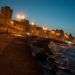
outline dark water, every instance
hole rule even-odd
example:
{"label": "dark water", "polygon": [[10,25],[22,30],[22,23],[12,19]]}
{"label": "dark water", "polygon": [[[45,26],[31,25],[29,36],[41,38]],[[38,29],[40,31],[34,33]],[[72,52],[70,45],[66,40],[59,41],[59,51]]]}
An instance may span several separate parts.
{"label": "dark water", "polygon": [[[60,57],[58,63],[59,61],[59,67],[62,69],[61,72],[59,68],[60,73],[59,71],[58,74],[59,75],[75,75],[75,48],[67,48],[69,49],[65,49],[61,52],[63,52],[61,56]],[[66,69],[67,69],[67,70],[66,71]]]}
{"label": "dark water", "polygon": [[[42,67],[43,73],[43,75],[75,75],[75,48],[73,47],[69,48],[68,46],[68,48],[64,47],[65,48],[60,47],[60,45],[56,46],[58,45],[53,45],[55,46],[51,46],[54,48],[48,48],[48,46],[43,46],[43,48],[41,48],[38,46],[39,47],[33,46],[33,49],[36,49],[36,51],[31,51],[35,53],[33,54],[39,53],[45,49],[51,51],[52,51],[53,55],[51,57],[51,54],[48,54],[49,52],[46,54],[49,56],[44,57],[46,56],[41,54],[43,53],[39,54],[41,55],[38,59],[39,62],[37,63]],[[46,59],[50,58],[48,62]],[[51,59],[53,58],[56,60]],[[38,51],[39,51],[39,52],[35,52]],[[55,64],[54,62],[55,60]],[[55,66],[56,64],[56,68]],[[52,60],[54,61],[51,61]]]}
{"label": "dark water", "polygon": [[[53,69],[53,73],[51,74],[49,72],[51,72],[52,70],[51,71],[46,70],[46,69],[49,69],[50,67],[49,63],[46,60],[43,61],[43,63],[41,63],[41,66],[43,66],[44,67],[45,66],[46,69],[43,69],[44,72],[44,75],[75,75],[75,48],[68,48],[68,49],[60,49],[61,51],[60,50],[58,54],[60,53],[61,55],[59,56],[59,55],[56,55],[59,56],[59,58],[56,58],[56,62],[59,62],[56,64],[58,68],[56,72],[56,74],[53,74],[55,70]],[[44,65],[44,62],[45,62],[45,65]],[[52,62],[52,64],[54,63]],[[50,59],[51,60],[51,58]],[[51,68],[53,68],[51,67]]]}
{"label": "dark water", "polygon": [[67,59],[68,57],[69,66],[72,73],[74,73],[74,75],[75,75],[75,48],[70,48],[66,50],[64,54]]}

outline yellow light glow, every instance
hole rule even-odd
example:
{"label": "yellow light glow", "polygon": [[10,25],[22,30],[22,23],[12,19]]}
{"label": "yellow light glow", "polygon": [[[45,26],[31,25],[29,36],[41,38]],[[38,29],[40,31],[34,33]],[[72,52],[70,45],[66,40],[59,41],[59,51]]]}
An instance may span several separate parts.
{"label": "yellow light glow", "polygon": [[44,26],[43,25],[43,30],[48,30],[48,28]]}
{"label": "yellow light glow", "polygon": [[55,34],[55,31],[51,31],[52,34]]}
{"label": "yellow light glow", "polygon": [[25,15],[21,15],[21,19],[25,19]]}
{"label": "yellow light glow", "polygon": [[17,14],[16,18],[19,19],[20,19],[20,14]]}
{"label": "yellow light glow", "polygon": [[22,20],[26,18],[27,17],[23,14],[17,14],[16,17],[17,20]]}
{"label": "yellow light glow", "polygon": [[35,23],[33,22],[31,22],[31,25],[35,25]]}
{"label": "yellow light glow", "polygon": [[56,36],[60,36],[60,33],[56,33]]}
{"label": "yellow light glow", "polygon": [[14,22],[12,21],[9,22],[12,24],[14,24]]}
{"label": "yellow light glow", "polygon": [[28,35],[30,35],[30,33],[25,33]]}

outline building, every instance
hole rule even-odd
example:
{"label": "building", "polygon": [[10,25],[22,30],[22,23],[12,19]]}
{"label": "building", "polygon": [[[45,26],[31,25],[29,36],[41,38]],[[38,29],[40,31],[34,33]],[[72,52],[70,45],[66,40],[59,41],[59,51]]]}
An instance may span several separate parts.
{"label": "building", "polygon": [[29,31],[30,28],[29,21],[30,20],[24,19],[19,20],[21,21],[13,20],[12,19],[13,10],[8,6],[3,6],[5,7],[1,7],[0,14],[0,30],[6,31],[10,33],[17,33],[19,34],[23,33],[23,34]]}
{"label": "building", "polygon": [[51,38],[58,40],[64,41],[64,31],[62,30],[55,29],[57,30],[51,30],[50,33]]}
{"label": "building", "polygon": [[8,6],[3,6],[5,7],[1,7],[0,12],[0,32],[7,32],[8,30],[8,25],[12,17],[13,10]]}
{"label": "building", "polygon": [[0,16],[1,18],[6,19],[11,19],[12,17],[13,10],[8,6],[4,6],[6,7],[1,7]]}

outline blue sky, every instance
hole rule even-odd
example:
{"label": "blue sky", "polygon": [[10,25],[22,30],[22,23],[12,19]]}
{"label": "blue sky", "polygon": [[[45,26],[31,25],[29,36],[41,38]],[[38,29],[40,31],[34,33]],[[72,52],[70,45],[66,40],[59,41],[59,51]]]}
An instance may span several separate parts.
{"label": "blue sky", "polygon": [[14,12],[13,16],[15,16],[15,14],[22,11],[28,15],[29,19],[30,20],[40,24],[44,24],[46,25],[47,23],[47,26],[55,28],[61,28],[66,31],[64,32],[69,32],[73,34],[74,36],[75,34],[75,0],[0,0],[0,6],[8,5],[12,7],[14,9],[13,14]]}

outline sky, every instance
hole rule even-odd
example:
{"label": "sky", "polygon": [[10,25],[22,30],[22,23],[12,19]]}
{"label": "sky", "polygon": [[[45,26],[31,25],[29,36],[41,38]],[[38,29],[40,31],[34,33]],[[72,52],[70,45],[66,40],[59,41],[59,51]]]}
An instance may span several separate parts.
{"label": "sky", "polygon": [[20,12],[20,13],[22,12],[27,15],[29,20],[41,25],[41,27],[43,23],[44,25],[49,27],[50,28],[55,28],[62,29],[66,32],[68,32],[74,35],[75,35],[75,0],[0,0],[0,7],[3,6],[7,5],[11,7],[13,10],[13,16],[14,18],[16,14]]}

